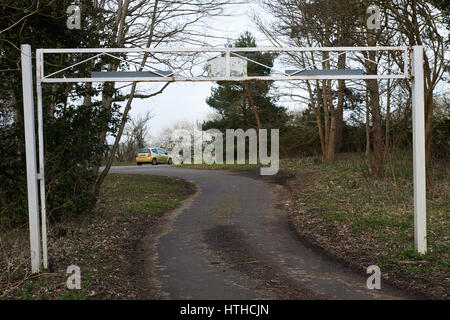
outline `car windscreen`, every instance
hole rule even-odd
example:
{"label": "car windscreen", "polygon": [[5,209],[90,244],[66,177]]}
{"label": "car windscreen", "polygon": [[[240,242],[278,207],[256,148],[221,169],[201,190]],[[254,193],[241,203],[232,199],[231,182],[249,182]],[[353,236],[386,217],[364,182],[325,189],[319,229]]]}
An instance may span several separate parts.
{"label": "car windscreen", "polygon": [[148,149],[141,149],[137,152],[140,153],[148,153],[151,151]]}

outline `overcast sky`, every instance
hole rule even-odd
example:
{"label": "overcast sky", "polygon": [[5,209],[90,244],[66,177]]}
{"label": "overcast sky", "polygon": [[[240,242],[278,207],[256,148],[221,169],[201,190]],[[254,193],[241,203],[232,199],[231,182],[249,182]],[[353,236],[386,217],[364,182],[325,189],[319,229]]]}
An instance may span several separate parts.
{"label": "overcast sky", "polygon": [[[206,98],[210,95],[213,83],[205,82],[190,83],[186,82],[173,83],[161,94],[155,97],[148,99],[134,99],[132,108],[130,112],[131,118],[149,111],[155,116],[151,121],[151,136],[157,136],[163,128],[169,126],[175,122],[182,120],[191,120],[189,121],[203,120],[214,111],[205,102]],[[213,29],[218,29],[223,31],[214,31],[221,37],[225,37],[235,39],[244,31],[249,31],[256,37],[258,46],[270,46],[270,43],[265,39],[264,35],[260,33],[250,17],[252,11],[257,10],[260,14],[262,11],[257,5],[236,5],[228,9],[227,13],[232,16],[227,16],[215,18],[214,22]],[[150,88],[160,88],[163,84],[159,83],[153,84],[139,83],[137,89],[143,89],[147,92],[151,92]],[[221,47],[226,45],[226,39],[219,39],[216,45]]]}

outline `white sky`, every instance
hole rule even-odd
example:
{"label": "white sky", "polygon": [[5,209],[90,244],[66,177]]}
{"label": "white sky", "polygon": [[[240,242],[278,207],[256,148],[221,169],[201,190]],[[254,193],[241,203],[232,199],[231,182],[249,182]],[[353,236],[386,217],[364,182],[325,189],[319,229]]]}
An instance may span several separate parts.
{"label": "white sky", "polygon": [[[210,94],[213,83],[207,82],[201,82],[193,83],[182,82],[170,84],[162,94],[148,99],[134,99],[132,108],[130,112],[131,118],[149,111],[154,116],[150,123],[151,127],[151,136],[155,137],[158,136],[162,129],[180,120],[190,120],[188,121],[204,120],[209,114],[213,113],[213,109],[208,106],[205,101]],[[229,16],[219,17],[215,18],[211,27],[222,31],[215,31],[219,36],[235,39],[243,32],[249,31],[256,37],[258,46],[270,46],[264,35],[260,33],[250,17],[250,11],[259,9],[256,5],[244,5],[236,5],[228,9]],[[140,83],[137,90],[148,92],[157,91],[164,84],[152,84]],[[227,40],[221,39],[216,41],[219,47],[225,46]],[[150,89],[155,87],[155,91]]]}

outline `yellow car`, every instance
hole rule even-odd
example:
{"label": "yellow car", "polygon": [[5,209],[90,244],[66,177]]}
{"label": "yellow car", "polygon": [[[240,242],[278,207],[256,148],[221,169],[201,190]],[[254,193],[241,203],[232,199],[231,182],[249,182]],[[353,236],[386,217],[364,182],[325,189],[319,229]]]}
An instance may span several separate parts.
{"label": "yellow car", "polygon": [[172,158],[164,149],[152,147],[153,148],[148,148],[140,149],[136,155],[136,163],[137,165],[141,165],[144,163],[152,163],[152,165],[156,165],[162,163],[166,163],[170,165],[173,163]]}

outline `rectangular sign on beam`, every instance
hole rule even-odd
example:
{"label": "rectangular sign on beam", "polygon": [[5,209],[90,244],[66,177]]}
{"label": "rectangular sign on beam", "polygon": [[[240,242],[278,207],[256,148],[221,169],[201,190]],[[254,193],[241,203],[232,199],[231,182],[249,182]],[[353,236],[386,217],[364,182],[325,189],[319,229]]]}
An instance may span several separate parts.
{"label": "rectangular sign on beam", "polygon": [[[208,72],[208,77],[247,77],[247,61],[243,59],[236,57],[229,57],[228,61],[226,57],[218,57],[209,60],[207,64],[206,68]],[[227,75],[227,65],[229,69],[229,75]]]}
{"label": "rectangular sign on beam", "polygon": [[295,70],[286,70],[285,73],[289,76],[347,76],[364,75],[364,70],[360,69],[336,69],[334,70],[301,70],[303,71]]}
{"label": "rectangular sign on beam", "polygon": [[164,71],[159,70],[155,71],[129,71],[107,72],[92,72],[92,78],[121,78],[142,77],[165,77],[169,76],[173,74],[173,71]]}

